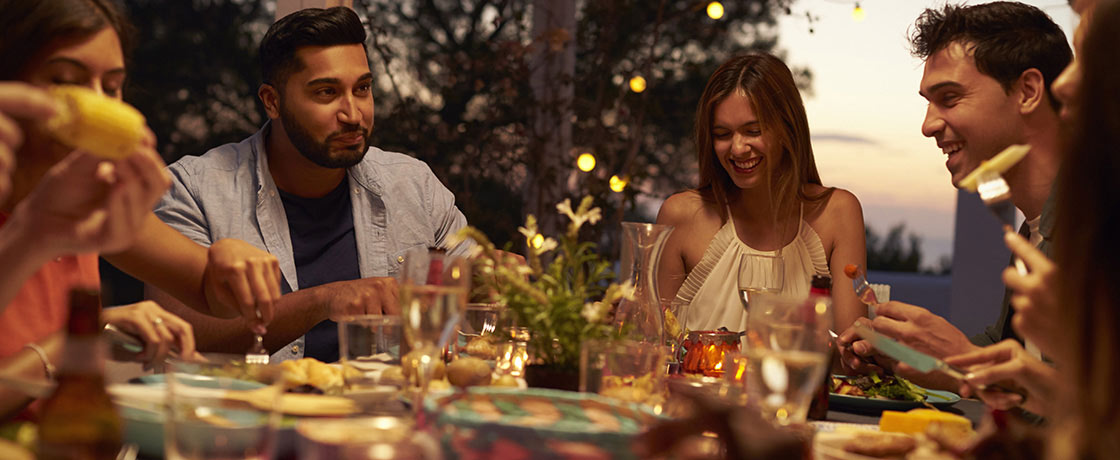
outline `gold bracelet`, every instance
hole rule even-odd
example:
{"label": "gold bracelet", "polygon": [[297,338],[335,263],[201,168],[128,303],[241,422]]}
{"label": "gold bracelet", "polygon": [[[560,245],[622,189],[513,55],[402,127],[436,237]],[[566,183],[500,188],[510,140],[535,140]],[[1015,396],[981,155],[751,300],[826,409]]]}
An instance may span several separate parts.
{"label": "gold bracelet", "polygon": [[27,343],[23,348],[31,350],[38,355],[43,365],[44,371],[47,379],[51,381],[55,380],[55,368],[51,363],[46,352],[42,347],[35,343]]}

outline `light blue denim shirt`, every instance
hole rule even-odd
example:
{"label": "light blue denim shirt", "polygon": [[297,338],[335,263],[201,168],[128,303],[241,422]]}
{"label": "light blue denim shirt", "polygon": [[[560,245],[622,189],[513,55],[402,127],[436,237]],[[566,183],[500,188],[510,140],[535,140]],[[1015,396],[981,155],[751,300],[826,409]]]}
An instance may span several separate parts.
{"label": "light blue denim shirt", "polygon": [[[268,170],[265,142],[271,124],[267,123],[257,133],[239,143],[222,145],[200,156],[185,156],[168,167],[172,177],[171,188],[157,205],[155,213],[159,218],[191,239],[205,246],[224,238],[236,238],[247,242],[276,256],[288,290],[298,290],[297,274],[286,215],[274,181]],[[347,169],[361,277],[396,277],[404,259],[403,255],[409,248],[430,246],[445,247],[448,237],[466,225],[466,219],[455,205],[453,194],[443,185],[426,164],[415,158],[370,147],[360,164]],[[305,338],[301,337],[272,355],[273,360],[297,359],[303,356]],[[463,254],[470,246],[460,244],[451,253]]]}

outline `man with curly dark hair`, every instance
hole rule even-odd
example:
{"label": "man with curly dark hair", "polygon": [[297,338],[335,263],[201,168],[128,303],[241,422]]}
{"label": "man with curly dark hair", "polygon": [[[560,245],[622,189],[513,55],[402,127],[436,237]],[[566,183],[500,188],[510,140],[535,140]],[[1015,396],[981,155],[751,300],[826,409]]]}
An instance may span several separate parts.
{"label": "man with curly dark hair", "polygon": [[[929,103],[921,132],[934,140],[947,158],[946,164],[954,186],[986,160],[1013,144],[1030,144],[1031,152],[1003,175],[1010,188],[1014,205],[1027,217],[1021,233],[1044,252],[1048,254],[1054,217],[1050,201],[1052,185],[1060,164],[1059,103],[1051,94],[1051,85],[1073,57],[1063,31],[1039,8],[1015,2],[997,2],[968,6],[950,5],[922,12],[911,31],[912,53],[925,61],[919,92]],[[1006,339],[1020,340],[1010,326],[1013,311],[1009,306],[1009,296],[1005,296],[999,321],[971,340],[955,326],[921,307],[894,301],[877,306],[873,328],[917,349],[940,358],[961,354]],[[869,344],[858,340],[850,329],[842,335],[844,363],[855,369],[864,367],[868,359],[876,353]],[[921,375],[904,366],[898,370],[927,386],[956,390],[960,383],[943,375]],[[880,357],[875,361],[885,365],[890,361]]]}

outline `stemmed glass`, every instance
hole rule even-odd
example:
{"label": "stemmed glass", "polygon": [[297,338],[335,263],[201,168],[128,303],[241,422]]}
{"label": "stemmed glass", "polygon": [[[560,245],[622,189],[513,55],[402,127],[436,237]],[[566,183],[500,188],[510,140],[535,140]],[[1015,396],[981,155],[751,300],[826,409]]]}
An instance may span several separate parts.
{"label": "stemmed glass", "polygon": [[427,248],[415,248],[406,252],[401,274],[400,300],[401,304],[401,315],[405,338],[412,351],[402,359],[402,366],[406,367],[406,373],[416,379],[413,383],[419,387],[413,402],[413,410],[419,416],[433,371],[439,360],[443,360],[443,351],[451,339],[457,336],[457,329],[466,304],[470,285],[470,264],[465,257],[451,256],[441,249]]}
{"label": "stemmed glass", "polygon": [[749,311],[750,307],[750,300],[756,295],[762,293],[777,293],[782,290],[784,283],[784,263],[779,250],[772,253],[748,253],[741,256],[737,275],[738,287],[743,308]]}

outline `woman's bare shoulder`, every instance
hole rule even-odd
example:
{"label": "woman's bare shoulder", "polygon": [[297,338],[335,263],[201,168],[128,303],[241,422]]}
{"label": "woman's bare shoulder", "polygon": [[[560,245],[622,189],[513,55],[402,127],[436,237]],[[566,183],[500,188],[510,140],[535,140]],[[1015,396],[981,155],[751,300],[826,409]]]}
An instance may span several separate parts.
{"label": "woman's bare shoulder", "polygon": [[657,223],[679,226],[701,220],[719,219],[718,213],[715,208],[715,204],[707,201],[696,190],[687,190],[673,195],[666,199],[659,211],[657,218]]}
{"label": "woman's bare shoulder", "polygon": [[806,220],[812,221],[821,219],[828,220],[838,220],[843,221],[858,215],[862,220],[862,209],[858,198],[851,192],[845,189],[824,187],[816,184],[807,184],[803,190],[807,196],[812,197],[825,195],[823,199],[806,205]]}

